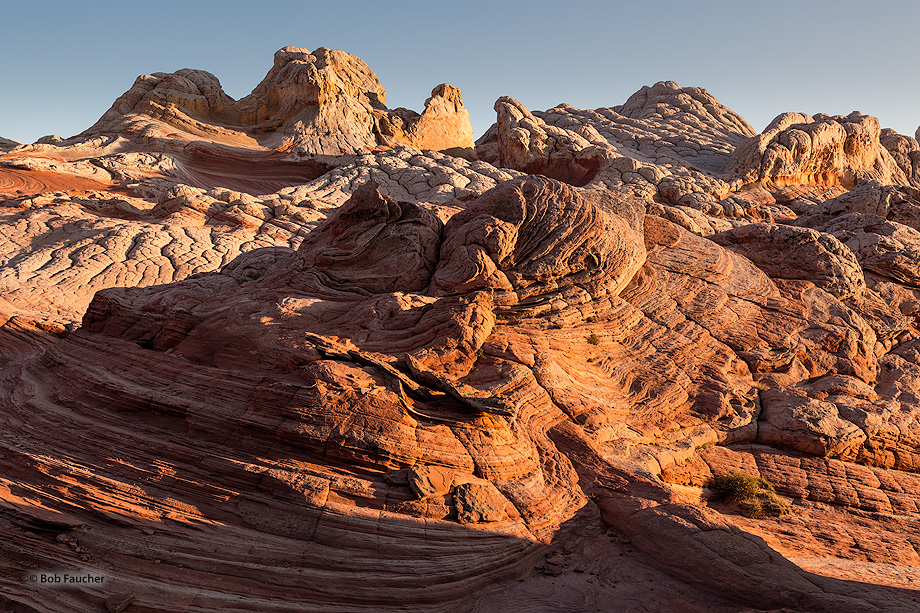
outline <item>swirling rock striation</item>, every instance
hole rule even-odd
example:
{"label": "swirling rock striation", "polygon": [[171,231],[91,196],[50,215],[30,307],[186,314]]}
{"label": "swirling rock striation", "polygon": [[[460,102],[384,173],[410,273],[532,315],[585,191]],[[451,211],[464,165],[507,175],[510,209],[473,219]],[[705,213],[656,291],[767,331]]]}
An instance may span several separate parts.
{"label": "swirling rock striation", "polygon": [[[78,331],[9,367],[2,407],[14,430],[36,415],[52,423],[93,424],[94,451],[86,451],[87,430],[62,444],[35,432],[26,451],[6,457],[2,483],[15,509],[22,482],[41,482],[40,504],[60,508],[49,493],[64,487],[73,524],[97,525],[121,516],[117,531],[57,529],[75,548],[145,606],[163,609],[227,606],[232,601],[263,609],[308,601],[318,609],[345,603],[358,608],[471,606],[474,592],[495,603],[488,586],[528,572],[549,542],[568,534],[565,524],[605,521],[643,552],[633,567],[662,580],[669,603],[687,589],[690,611],[759,604],[852,610],[908,610],[900,594],[807,575],[760,541],[739,535],[718,514],[683,501],[656,477],[691,460],[700,445],[769,442],[766,425],[785,430],[782,407],[758,392],[754,377],[772,376],[778,386],[840,372],[862,382],[877,377],[873,331],[835,297],[813,286],[772,280],[748,260],[660,218],[642,215],[641,201],[539,178],[505,181],[446,222],[423,206],[386,197],[369,181],[293,249],[253,249],[214,272],[148,288],[115,288],[97,292]],[[692,576],[673,564],[660,547],[665,540],[697,555]],[[98,593],[91,590],[70,596],[70,606],[83,609]],[[780,578],[785,586],[765,599],[759,583]],[[280,569],[277,579],[258,585],[254,581],[265,567]],[[331,583],[321,591],[304,578],[326,573]],[[20,585],[6,597],[16,603],[34,593]],[[586,589],[600,599],[613,588],[603,583]],[[222,585],[192,596],[184,586],[205,586]],[[113,430],[113,414],[134,425]],[[418,590],[419,575],[439,590]],[[151,572],[162,579],[155,590],[148,586]],[[221,543],[202,557],[204,542]],[[113,538],[122,561],[113,565]],[[290,542],[306,549],[291,557]]]}
{"label": "swirling rock striation", "polygon": [[[469,122],[455,87],[438,85],[422,114],[385,107],[381,85],[364,62],[344,52],[288,48],[276,53],[275,66],[250,96],[234,102],[210,73],[188,70],[142,77],[93,128],[74,140],[49,136],[0,155],[0,598],[8,610],[513,610],[915,611],[916,593],[920,392],[920,224],[916,140],[880,128],[872,117],[783,114],[761,135],[704,90],[665,82],[641,89],[621,106],[584,111],[565,105],[539,113],[506,96],[496,102],[497,122],[476,146],[481,159],[471,162]],[[769,480],[767,516],[747,517],[756,507],[711,499],[712,480],[736,471]],[[30,572],[104,573],[105,584],[57,591],[28,583]]]}

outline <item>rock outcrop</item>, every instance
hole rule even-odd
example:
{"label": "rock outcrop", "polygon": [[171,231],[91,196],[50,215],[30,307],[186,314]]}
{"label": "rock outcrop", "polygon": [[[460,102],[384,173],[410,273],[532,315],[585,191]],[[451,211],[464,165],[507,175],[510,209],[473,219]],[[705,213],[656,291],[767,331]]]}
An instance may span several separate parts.
{"label": "rock outcrop", "polygon": [[[840,184],[848,188],[853,187],[858,180],[877,180],[885,184],[908,185],[908,176],[914,176],[907,152],[900,154],[900,165],[880,141],[881,130],[877,119],[855,112],[846,117],[819,115],[814,117],[798,113],[782,113],[760,134],[738,147],[723,170],[730,178],[741,180],[744,184],[765,183],[780,186],[788,184]],[[888,136],[890,144],[897,139]]]}
{"label": "rock outcrop", "polygon": [[865,290],[865,282],[860,264],[853,253],[832,235],[807,228],[785,225],[758,223],[743,226],[711,236],[711,240],[743,255],[772,278],[808,280],[839,299],[847,299]]}
{"label": "rock outcrop", "polygon": [[496,103],[497,121],[476,144],[479,158],[502,167],[549,176],[578,186],[589,185],[658,200],[671,206],[655,212],[697,233],[712,234],[752,222],[794,219],[782,188],[799,188],[791,200],[802,200],[815,192],[819,203],[827,198],[827,190],[838,189],[836,196],[862,182],[872,181],[888,186],[920,187],[917,172],[920,149],[915,139],[881,128],[875,118],[854,112],[847,117],[782,113],[758,136],[740,116],[725,107],[703,89],[681,87],[673,82],[661,82],[636,92],[624,105],[583,111],[564,104],[544,112],[530,111],[514,98],[502,97]]}
{"label": "rock outcrop", "polygon": [[[385,107],[384,91],[366,63],[344,52],[286,47],[252,95],[232,101],[211,74],[193,69],[143,77],[79,138],[46,137],[31,145],[0,146],[0,575],[0,605],[13,611],[358,610],[563,610],[916,612],[920,513],[920,202],[917,140],[883,129],[873,117],[783,114],[761,135],[704,90],[665,82],[641,89],[621,106],[584,111],[565,105],[539,113],[506,96],[496,101],[497,122],[475,145],[457,88],[438,85],[421,113]],[[103,575],[100,582],[52,590],[38,576]],[[726,481],[757,492],[755,501],[724,495]]]}
{"label": "rock outcrop", "polygon": [[13,140],[0,137],[0,151],[4,152],[9,151],[21,145],[21,143]]}
{"label": "rock outcrop", "polygon": [[472,129],[458,89],[446,83],[434,88],[422,115],[406,109],[388,110],[385,105],[386,93],[373,72],[362,59],[345,52],[322,47],[312,52],[296,47],[286,47],[275,53],[274,66],[251,94],[237,101],[225,94],[217,77],[202,70],[183,69],[171,74],[161,73],[141,76],[83,136],[114,134],[175,141],[177,130],[181,139],[210,141],[237,147],[260,147],[309,156],[337,156],[401,145],[436,150],[463,150],[473,148]]}
{"label": "rock outcrop", "polygon": [[500,98],[495,105],[499,121],[476,143],[480,159],[526,172],[538,172],[578,185],[593,184],[609,189],[622,189],[640,196],[660,196],[676,204],[717,201],[729,192],[729,185],[719,178],[735,148],[754,135],[753,129],[738,115],[720,104],[711,94],[700,88],[683,88],[670,81],[645,87],[632,96],[624,105],[583,111],[565,104],[543,112],[532,113],[513,98]]}

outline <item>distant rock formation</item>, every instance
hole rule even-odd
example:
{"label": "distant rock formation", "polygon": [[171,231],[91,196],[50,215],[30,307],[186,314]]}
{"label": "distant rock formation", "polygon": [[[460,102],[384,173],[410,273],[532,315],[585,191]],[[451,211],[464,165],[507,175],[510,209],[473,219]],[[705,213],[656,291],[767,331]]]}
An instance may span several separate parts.
{"label": "distant rock formation", "polygon": [[526,172],[538,172],[578,185],[593,184],[610,189],[621,188],[640,196],[659,195],[674,203],[714,202],[729,192],[729,185],[719,178],[734,149],[755,132],[740,116],[720,104],[712,95],[700,88],[684,88],[670,81],[643,88],[621,106],[584,111],[565,105],[534,114],[513,98],[501,98],[495,103],[499,121],[476,143],[480,159]]}
{"label": "distant rock formation", "polygon": [[21,143],[13,140],[0,137],[0,151],[4,152],[9,151],[21,145]]}
{"label": "distant rock formation", "polygon": [[544,112],[530,111],[514,98],[502,97],[496,103],[497,121],[476,144],[479,158],[499,166],[549,176],[577,186],[590,185],[649,198],[658,197],[674,207],[662,214],[696,232],[712,233],[740,224],[772,219],[775,214],[785,214],[752,188],[766,185],[772,189],[797,185],[853,188],[857,182],[874,180],[886,185],[907,185],[920,188],[920,147],[915,139],[880,128],[877,119],[854,112],[849,117],[784,113],[779,116],[758,136],[744,120],[701,88],[683,88],[673,82],[660,82],[635,93],[623,106],[582,111],[564,104]]}
{"label": "distant rock formation", "polygon": [[251,94],[237,101],[226,95],[216,76],[201,70],[183,69],[171,74],[161,73],[141,76],[83,136],[114,134],[144,137],[211,141],[232,146],[261,147],[304,155],[336,156],[402,145],[441,151],[471,149],[474,145],[469,116],[461,101],[460,90],[446,83],[434,88],[422,114],[404,109],[388,110],[385,104],[386,93],[375,75],[363,60],[345,52],[322,47],[313,52],[295,47],[286,47],[275,53],[274,66]]}
{"label": "distant rock formation", "polygon": [[876,180],[886,184],[906,185],[914,173],[910,160],[910,151],[920,150],[915,141],[907,146],[907,137],[898,138],[889,132],[886,138],[893,149],[901,145],[900,164],[880,141],[881,131],[877,119],[854,112],[848,117],[819,115],[815,117],[797,113],[785,113],[779,116],[759,135],[751,139],[736,149],[724,170],[727,175],[744,183],[767,182],[780,187],[789,184],[839,184],[851,189],[858,180]]}

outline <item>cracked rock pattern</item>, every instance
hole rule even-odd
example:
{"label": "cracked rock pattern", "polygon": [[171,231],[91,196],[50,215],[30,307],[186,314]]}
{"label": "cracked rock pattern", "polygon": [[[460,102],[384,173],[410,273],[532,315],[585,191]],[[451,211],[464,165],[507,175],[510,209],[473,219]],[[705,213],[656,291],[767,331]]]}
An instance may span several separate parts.
{"label": "cracked rock pattern", "polygon": [[402,201],[448,205],[457,200],[465,201],[476,197],[500,183],[522,175],[518,171],[501,169],[480,161],[470,162],[464,159],[431,151],[422,151],[411,148],[402,147],[378,153],[357,156],[354,162],[331,171],[309,183],[280,190],[277,195],[292,202],[317,201],[334,207],[343,204],[358,187],[370,179],[376,181],[382,193]]}
{"label": "cracked rock pattern", "polygon": [[0,290],[4,299],[16,306],[15,312],[29,313],[34,319],[63,326],[79,320],[96,291],[107,287],[154,285],[178,280],[197,273],[214,270],[228,263],[242,252],[273,245],[296,245],[301,239],[295,226],[287,230],[258,221],[247,226],[243,212],[236,218],[227,213],[209,220],[202,214],[195,218],[182,209],[163,218],[167,212],[143,200],[101,192],[84,192],[81,196],[51,195],[5,201],[0,211]]}
{"label": "cracked rock pattern", "polygon": [[700,88],[683,88],[669,80],[645,87],[620,106],[583,111],[565,104],[544,112],[532,113],[512,98],[501,98],[496,104],[498,121],[477,144],[482,159],[527,172],[539,172],[581,185],[591,182],[610,189],[624,189],[641,196],[661,196],[674,204],[715,202],[728,192],[730,186],[719,177],[735,148],[754,135],[753,129],[738,115],[720,104],[711,94]]}

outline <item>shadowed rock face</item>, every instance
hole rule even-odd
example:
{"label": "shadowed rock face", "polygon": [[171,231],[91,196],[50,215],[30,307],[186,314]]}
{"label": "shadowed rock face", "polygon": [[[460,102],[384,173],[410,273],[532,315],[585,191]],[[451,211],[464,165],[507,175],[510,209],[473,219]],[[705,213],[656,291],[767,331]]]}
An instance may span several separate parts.
{"label": "shadowed rock face", "polygon": [[[645,556],[634,567],[664,582],[663,608],[682,589],[691,591],[689,611],[745,605],[836,607],[854,611],[902,601],[885,587],[862,592],[846,583],[809,575],[758,540],[739,536],[719,514],[681,498],[659,478],[682,479],[699,446],[759,443],[849,462],[889,442],[862,416],[879,394],[849,405],[812,399],[804,382],[827,380],[824,390],[863,390],[879,373],[872,328],[833,295],[803,282],[773,280],[747,260],[660,218],[643,215],[637,201],[540,178],[506,181],[445,223],[417,204],[393,201],[368,182],[294,250],[281,247],[252,250],[217,271],[168,285],[98,291],[78,331],[38,355],[17,361],[2,408],[13,417],[27,410],[102,424],[114,414],[140,428],[85,462],[130,456],[108,479],[131,480],[129,465],[146,472],[159,465],[181,468],[185,505],[173,511],[166,501],[139,512],[112,500],[128,527],[175,518],[180,525],[220,522],[277,544],[298,542],[310,552],[284,563],[309,575],[331,565],[347,594],[310,595],[319,606],[345,601],[379,608],[386,600],[420,607],[470,605],[469,593],[528,570],[537,556],[574,521],[589,530],[606,522]],[[457,567],[472,554],[476,563],[435,597],[423,597],[405,576],[432,571],[423,551],[437,551],[436,573]],[[215,553],[219,573],[192,563],[198,582],[242,580],[251,568],[237,553]],[[150,592],[137,583],[146,558],[129,552],[132,565],[113,572],[146,602],[163,603],[171,591]],[[166,432],[174,437],[151,456],[127,450]],[[293,587],[286,597],[265,586],[244,598],[302,598],[305,587]],[[695,555],[693,574],[671,562],[674,545]],[[211,499],[203,469],[223,475],[223,492]],[[116,490],[100,482],[79,496],[110,500]],[[168,496],[170,485],[145,478],[146,497]],[[396,538],[383,550],[360,535],[367,529]],[[77,452],[76,441],[53,453],[67,466]],[[765,599],[759,583],[780,579],[784,588]],[[259,564],[276,565],[269,551],[251,557]],[[83,536],[89,552],[107,541]],[[770,381],[771,391],[759,394],[755,379]],[[913,448],[904,440],[890,448],[902,454]],[[201,602],[216,607],[223,597],[216,594]],[[367,589],[352,589],[358,573]],[[826,377],[846,376],[835,388]],[[380,565],[395,554],[405,561]],[[608,588],[582,588],[601,596]]]}
{"label": "shadowed rock face", "polygon": [[[478,162],[441,153],[471,140],[458,89],[437,86],[422,113],[385,108],[382,88],[366,64],[345,52],[284,48],[254,94],[234,102],[208,72],[188,70],[144,77],[83,137],[0,147],[0,544],[0,603],[10,610],[335,610],[626,610],[730,612],[746,610],[915,612],[920,458],[920,222],[915,139],[880,129],[872,117],[783,114],[761,136],[705,90],[664,82],[642,89],[620,106],[584,111],[565,105],[539,113],[506,96],[497,100],[497,124],[478,142]],[[744,517],[754,506],[711,499],[713,479],[735,471],[768,479],[775,489],[761,507],[787,516]],[[105,573],[105,584],[57,591],[21,580],[27,569]]]}
{"label": "shadowed rock face", "polygon": [[0,137],[0,151],[8,151],[22,144],[13,140]]}

